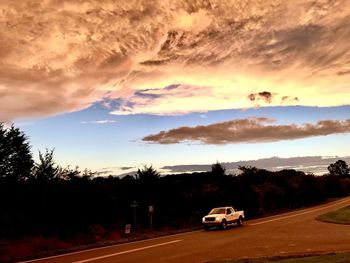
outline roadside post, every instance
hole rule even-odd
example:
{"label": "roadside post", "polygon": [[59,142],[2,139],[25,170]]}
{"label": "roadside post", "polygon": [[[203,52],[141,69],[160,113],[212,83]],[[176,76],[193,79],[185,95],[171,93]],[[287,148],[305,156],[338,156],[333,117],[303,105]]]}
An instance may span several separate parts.
{"label": "roadside post", "polygon": [[153,228],[153,212],[154,210],[153,205],[151,205],[147,208],[150,208],[148,209],[150,221],[150,229],[152,232]]}
{"label": "roadside post", "polygon": [[136,230],[137,226],[137,220],[136,213],[136,209],[138,206],[138,202],[134,201],[133,201],[131,205],[130,205],[132,209],[133,207],[133,216],[134,230]]}

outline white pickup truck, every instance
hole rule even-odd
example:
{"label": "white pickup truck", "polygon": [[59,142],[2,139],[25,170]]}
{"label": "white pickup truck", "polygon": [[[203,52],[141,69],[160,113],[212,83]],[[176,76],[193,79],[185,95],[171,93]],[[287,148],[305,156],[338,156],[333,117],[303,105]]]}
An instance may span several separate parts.
{"label": "white pickup truck", "polygon": [[202,219],[202,223],[205,230],[207,230],[211,227],[218,226],[222,228],[222,229],[226,229],[228,225],[236,224],[240,226],[243,224],[244,216],[244,211],[238,211],[232,207],[230,206],[226,206],[228,207],[223,207],[213,208],[208,215],[204,216]]}

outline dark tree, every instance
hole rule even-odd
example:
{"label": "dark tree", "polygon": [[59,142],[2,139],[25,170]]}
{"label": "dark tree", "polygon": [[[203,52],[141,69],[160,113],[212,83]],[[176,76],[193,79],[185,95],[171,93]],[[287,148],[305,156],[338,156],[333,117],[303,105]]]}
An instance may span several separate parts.
{"label": "dark tree", "polygon": [[64,168],[60,167],[58,169],[58,177],[63,180],[72,180],[78,176],[79,176],[81,172],[80,173],[79,168],[77,165],[74,170],[68,166],[69,167]]}
{"label": "dark tree", "polygon": [[211,165],[211,173],[214,175],[218,175],[220,176],[225,175],[226,171],[226,169],[221,163],[217,162],[216,163]]}
{"label": "dark tree", "polygon": [[242,171],[243,174],[255,174],[257,173],[259,169],[255,167],[249,166],[239,166],[238,169]]}
{"label": "dark tree", "polygon": [[151,166],[145,166],[141,169],[138,169],[136,173],[136,178],[141,181],[153,181],[159,178],[160,176],[159,172],[155,169]]}
{"label": "dark tree", "polygon": [[83,176],[81,177],[87,180],[89,180],[93,178],[97,175],[97,172],[94,172],[90,170],[85,168],[83,171],[81,176]]}
{"label": "dark tree", "polygon": [[7,174],[8,167],[9,149],[6,133],[6,130],[3,123],[0,123],[0,177],[5,177]]}
{"label": "dark tree", "polygon": [[330,174],[331,175],[344,177],[348,177],[349,175],[350,170],[346,162],[342,160],[341,160],[336,161],[336,162],[329,165],[328,168],[327,168]]}
{"label": "dark tree", "polygon": [[[156,205],[155,202],[160,199],[158,194],[159,192],[160,175],[157,170],[152,167],[152,165],[150,166],[145,166],[141,169],[138,169],[135,176],[137,180],[136,188],[137,190],[135,197],[138,200],[142,200],[144,206],[145,205]],[[142,209],[142,204],[140,204],[140,209]]]}
{"label": "dark tree", "polygon": [[0,124],[0,177],[3,177],[17,181],[20,180],[24,180],[28,179],[31,175],[32,170],[34,163],[31,152],[29,144],[26,137],[23,132],[13,126],[7,130],[2,122]]}
{"label": "dark tree", "polygon": [[54,150],[53,148],[50,152],[47,148],[44,154],[39,151],[39,163],[36,163],[35,168],[34,174],[35,178],[41,181],[49,181],[54,179],[58,177],[60,169],[55,163],[53,157]]}

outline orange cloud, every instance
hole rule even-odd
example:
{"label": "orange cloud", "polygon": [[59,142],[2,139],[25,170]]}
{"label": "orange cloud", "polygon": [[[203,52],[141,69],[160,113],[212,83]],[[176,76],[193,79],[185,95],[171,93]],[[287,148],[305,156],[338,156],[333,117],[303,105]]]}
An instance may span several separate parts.
{"label": "orange cloud", "polygon": [[[251,102],[246,99],[247,94],[255,94],[267,90],[274,95],[269,105],[285,105],[334,106],[348,104],[350,95],[349,76],[350,67],[349,58],[350,24],[349,20],[350,0],[316,2],[311,0],[299,1],[285,1],[277,0],[255,1],[240,0],[234,1],[177,1],[115,0],[57,1],[21,0],[0,2],[0,101],[1,107],[0,120],[34,116],[43,116],[81,109],[106,96],[133,103],[133,108],[118,108],[113,111],[117,114],[149,113],[160,114],[251,107]],[[160,97],[145,104],[136,93],[141,90],[160,89],[179,83],[191,90],[197,89],[195,96],[185,98],[175,93]],[[298,100],[282,98],[287,94],[298,94]]]}
{"label": "orange cloud", "polygon": [[147,136],[143,138],[143,141],[148,142],[164,144],[171,144],[185,142],[192,142],[197,141],[206,144],[218,144],[216,145],[235,143],[256,143],[298,139],[316,136],[321,136],[333,134],[346,133],[350,133],[350,119],[343,121],[324,120],[320,121],[315,124],[292,125],[266,125],[266,123],[270,123],[274,121],[267,118],[250,118],[246,119],[239,119],[226,122],[218,123],[205,126],[187,127],[182,127],[161,132],[157,134]]}

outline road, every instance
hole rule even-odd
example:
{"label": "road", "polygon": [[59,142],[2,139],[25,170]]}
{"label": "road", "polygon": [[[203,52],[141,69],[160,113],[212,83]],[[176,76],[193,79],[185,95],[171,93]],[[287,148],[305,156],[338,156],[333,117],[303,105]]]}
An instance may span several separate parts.
{"label": "road", "polygon": [[244,222],[244,227],[233,227],[226,230],[197,231],[164,237],[94,249],[25,262],[30,263],[107,263],[128,262],[132,263],[139,262],[145,263],[166,262],[170,263],[204,262],[227,259],[251,258],[269,256],[325,252],[350,251],[350,225],[341,225],[325,223],[315,220],[315,217],[326,212],[331,211],[350,204],[350,197],[319,206],[261,219]]}

